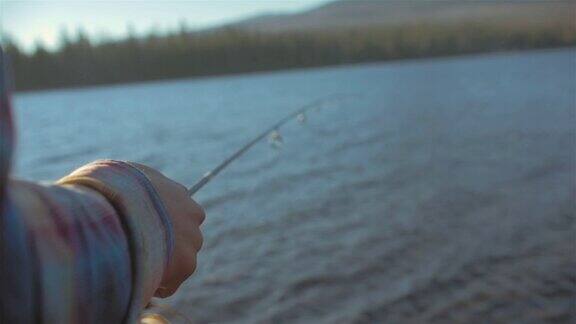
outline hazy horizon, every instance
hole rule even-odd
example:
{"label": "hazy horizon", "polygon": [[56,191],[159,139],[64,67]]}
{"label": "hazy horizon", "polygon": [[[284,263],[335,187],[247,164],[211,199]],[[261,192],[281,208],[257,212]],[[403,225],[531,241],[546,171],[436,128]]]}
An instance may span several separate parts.
{"label": "hazy horizon", "polygon": [[250,0],[176,1],[99,1],[85,0],[77,1],[39,0],[0,0],[0,26],[2,34],[6,34],[28,53],[34,49],[37,42],[41,42],[47,49],[57,49],[62,32],[74,37],[78,29],[82,29],[93,40],[115,39],[127,37],[129,28],[138,35],[145,35],[153,31],[160,34],[175,30],[183,23],[191,30],[198,30],[215,27],[259,15],[273,13],[293,13],[307,10],[335,0],[306,0],[272,1]]}

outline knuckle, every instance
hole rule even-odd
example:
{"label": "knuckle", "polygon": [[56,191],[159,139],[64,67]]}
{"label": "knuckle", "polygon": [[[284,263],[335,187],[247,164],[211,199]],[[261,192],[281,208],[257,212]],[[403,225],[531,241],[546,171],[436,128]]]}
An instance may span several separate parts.
{"label": "knuckle", "polygon": [[200,213],[198,216],[198,224],[199,226],[202,225],[205,220],[206,216],[205,213]]}
{"label": "knuckle", "polygon": [[192,258],[189,262],[186,263],[185,268],[185,274],[186,276],[190,275],[194,273],[197,267],[197,265],[196,258]]}
{"label": "knuckle", "polygon": [[203,208],[198,204],[195,201],[191,200],[190,210],[192,218],[197,222],[198,226],[202,225],[202,224],[206,218],[206,214]]}
{"label": "knuckle", "polygon": [[181,267],[182,268],[180,268],[184,276],[192,274],[196,269],[197,265],[197,255],[196,250],[194,246],[192,246],[186,253],[182,260]]}
{"label": "knuckle", "polygon": [[196,244],[196,250],[197,252],[201,250],[202,246],[203,246],[204,240],[202,233],[199,230],[198,233],[196,240],[197,240],[195,246]]}
{"label": "knuckle", "polygon": [[204,221],[206,217],[206,214],[203,208],[199,205],[198,204],[197,210],[198,224],[201,225]]}

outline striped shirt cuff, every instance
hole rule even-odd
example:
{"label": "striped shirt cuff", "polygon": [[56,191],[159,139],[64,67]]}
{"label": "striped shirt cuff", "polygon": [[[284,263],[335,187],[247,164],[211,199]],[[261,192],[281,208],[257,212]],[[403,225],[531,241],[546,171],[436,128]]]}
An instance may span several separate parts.
{"label": "striped shirt cuff", "polygon": [[97,191],[107,198],[117,211],[128,234],[132,258],[134,283],[131,301],[131,312],[136,317],[149,300],[144,300],[147,296],[151,296],[161,283],[163,274],[170,261],[174,245],[174,239],[171,221],[166,208],[162,202],[158,193],[144,173],[128,162],[112,160],[99,160],[79,168],[57,182],[62,185],[80,185],[88,187]]}

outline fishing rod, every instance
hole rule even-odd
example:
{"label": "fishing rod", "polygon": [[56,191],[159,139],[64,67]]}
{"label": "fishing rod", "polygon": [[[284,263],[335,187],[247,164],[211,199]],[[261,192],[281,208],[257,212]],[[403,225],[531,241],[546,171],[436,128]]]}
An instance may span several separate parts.
{"label": "fishing rod", "polygon": [[[309,110],[316,108],[330,101],[344,97],[344,95],[332,95],[315,101],[304,106],[292,112],[262,132],[231,155],[220,163],[216,167],[209,171],[192,186],[188,190],[189,195],[192,196],[201,189],[232,162],[240,157],[257,143],[270,134],[274,134],[278,137],[278,129],[295,117],[302,123],[305,119],[304,114]],[[181,313],[168,306],[157,303],[150,303],[145,313],[145,318],[157,319],[157,315],[163,311],[168,311],[172,316],[176,316],[184,320],[185,322],[192,323],[192,321]]]}
{"label": "fishing rod", "polygon": [[304,120],[304,114],[309,110],[318,107],[327,102],[343,97],[343,95],[332,95],[315,101],[304,106],[292,112],[264,131],[259,134],[254,138],[227,158],[214,168],[206,173],[191,187],[188,190],[189,195],[192,196],[202,188],[231,163],[240,157],[253,146],[270,134],[275,134],[278,138],[278,129],[297,116],[299,120]]}

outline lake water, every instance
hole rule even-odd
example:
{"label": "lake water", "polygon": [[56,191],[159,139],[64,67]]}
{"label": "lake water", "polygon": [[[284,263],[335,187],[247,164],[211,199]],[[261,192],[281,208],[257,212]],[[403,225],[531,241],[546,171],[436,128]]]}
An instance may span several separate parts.
{"label": "lake water", "polygon": [[245,142],[290,111],[316,99],[335,94],[356,95],[309,113],[305,124],[290,123],[283,130],[284,145],[278,150],[263,142],[231,166],[196,196],[209,214],[203,228],[205,240],[197,272],[167,304],[197,322],[281,323],[486,322],[518,323],[567,322],[575,316],[576,270],[575,244],[576,50],[559,50],[411,61],[235,76],[20,94],[15,101],[18,132],[16,175],[35,180],[52,180],[97,157],[137,161],[157,168],[187,186]]}

